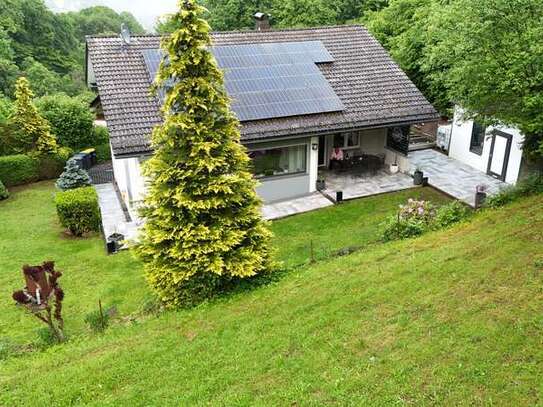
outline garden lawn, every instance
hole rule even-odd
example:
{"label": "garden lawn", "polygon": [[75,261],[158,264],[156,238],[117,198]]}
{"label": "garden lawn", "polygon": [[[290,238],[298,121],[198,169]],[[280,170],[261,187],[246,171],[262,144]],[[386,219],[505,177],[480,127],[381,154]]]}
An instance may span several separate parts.
{"label": "garden lawn", "polygon": [[[0,405],[58,406],[69,405],[335,405],[536,405],[543,400],[543,195],[526,199],[505,208],[476,214],[472,222],[410,240],[370,246],[350,255],[326,260],[293,271],[274,284],[221,299],[191,310],[119,319],[102,335],[83,334],[84,330],[65,344],[22,355],[7,356],[0,364]],[[127,254],[105,257],[99,240],[76,241],[60,237],[50,205],[51,184],[39,184],[16,193],[14,201],[0,204],[0,226],[7,220],[10,235],[24,229],[25,241],[14,244],[2,227],[0,264],[4,297],[20,279],[10,276],[22,261],[41,261],[44,253],[67,256],[59,264],[68,271],[65,280],[67,291],[66,320],[80,319],[100,294],[118,301],[124,312],[137,310],[145,293],[137,264]],[[16,339],[31,335],[32,323],[14,309],[9,300],[2,299],[2,334],[17,331]],[[71,266],[88,262],[83,272]],[[4,248],[14,254],[14,261],[5,257]],[[93,282],[87,286],[80,280],[87,275]],[[80,322],[73,322],[70,329],[78,331]],[[10,218],[20,213],[19,225]]]}
{"label": "garden lawn", "polygon": [[[275,221],[272,225],[272,230],[276,237],[274,241],[277,257],[283,261],[287,267],[291,267],[310,262],[311,258],[318,260],[329,258],[344,250],[360,249],[378,241],[382,230],[381,223],[389,216],[397,211],[400,204],[405,204],[409,198],[428,200],[439,206],[452,201],[447,196],[430,187],[407,190],[343,202],[343,204],[305,213]],[[310,254],[313,246],[313,255]]]}

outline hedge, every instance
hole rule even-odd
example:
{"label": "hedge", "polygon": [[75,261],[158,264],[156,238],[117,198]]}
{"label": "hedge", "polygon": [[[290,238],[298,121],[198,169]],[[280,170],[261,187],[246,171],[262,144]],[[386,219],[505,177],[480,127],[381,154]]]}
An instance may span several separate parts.
{"label": "hedge", "polygon": [[16,155],[4,156],[0,157],[0,179],[6,187],[28,183],[36,181],[40,178],[39,167],[39,162],[35,159],[23,154]]}
{"label": "hedge", "polygon": [[98,197],[94,187],[86,187],[84,188],[79,188],[57,193],[55,197],[55,203],[57,212],[61,225],[69,230],[75,236],[81,236],[85,233],[100,230],[101,217],[98,202]]}

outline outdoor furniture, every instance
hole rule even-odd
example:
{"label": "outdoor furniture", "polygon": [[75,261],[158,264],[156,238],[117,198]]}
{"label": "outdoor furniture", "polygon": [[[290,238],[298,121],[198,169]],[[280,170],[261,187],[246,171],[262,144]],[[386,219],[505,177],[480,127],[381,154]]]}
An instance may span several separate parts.
{"label": "outdoor furniture", "polygon": [[379,170],[383,168],[384,164],[384,158],[380,156],[376,155],[366,154],[353,154],[355,155],[350,155],[345,159],[343,161],[341,165],[341,172],[347,171],[351,172],[356,176],[362,176],[368,173],[375,175]]}

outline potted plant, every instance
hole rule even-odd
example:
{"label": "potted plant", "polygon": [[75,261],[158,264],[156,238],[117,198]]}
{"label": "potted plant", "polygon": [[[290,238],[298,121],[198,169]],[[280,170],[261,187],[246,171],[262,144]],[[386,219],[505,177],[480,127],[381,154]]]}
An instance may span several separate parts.
{"label": "potted plant", "polygon": [[322,191],[322,190],[326,189],[325,184],[325,179],[321,177],[322,178],[318,178],[316,182],[316,187],[318,191]]}
{"label": "potted plant", "polygon": [[391,174],[395,174],[399,172],[399,165],[397,163],[397,157],[395,154],[395,158],[394,163],[391,163],[389,169],[389,170]]}
{"label": "potted plant", "polygon": [[414,184],[417,185],[422,185],[424,176],[423,177],[423,172],[420,167],[417,167],[414,173]]}

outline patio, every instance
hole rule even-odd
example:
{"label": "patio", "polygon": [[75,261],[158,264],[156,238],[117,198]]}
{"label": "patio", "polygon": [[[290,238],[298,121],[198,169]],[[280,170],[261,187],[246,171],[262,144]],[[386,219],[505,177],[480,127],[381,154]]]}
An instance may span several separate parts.
{"label": "patio", "polygon": [[423,172],[425,177],[429,178],[429,184],[442,191],[472,206],[475,206],[475,193],[477,185],[485,185],[487,188],[487,194],[491,195],[495,194],[501,189],[509,185],[484,173],[434,150],[425,150],[410,152],[409,157],[411,168],[411,175],[418,166]]}
{"label": "patio", "polygon": [[415,187],[413,183],[413,178],[407,174],[401,173],[392,174],[383,169],[371,173],[360,174],[352,172],[340,172],[328,170],[319,170],[319,178],[325,178],[325,189],[321,191],[335,200],[336,192],[343,191],[343,199],[350,199],[364,197],[389,192],[398,191]]}

